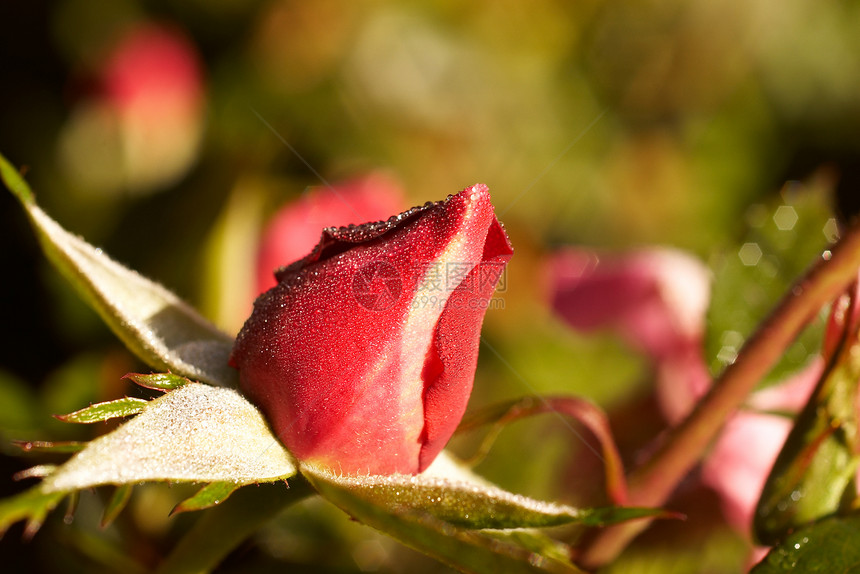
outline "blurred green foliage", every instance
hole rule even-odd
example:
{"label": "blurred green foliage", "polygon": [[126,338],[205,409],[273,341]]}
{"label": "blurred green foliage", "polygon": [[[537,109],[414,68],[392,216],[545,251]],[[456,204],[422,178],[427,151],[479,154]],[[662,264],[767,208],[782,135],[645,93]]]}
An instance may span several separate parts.
{"label": "blurred green foliage", "polygon": [[[42,0],[1,5],[0,151],[27,171],[46,211],[126,264],[176,291],[235,333],[252,299],[246,285],[261,224],[277,207],[323,179],[332,182],[379,168],[393,172],[414,204],[443,197],[478,181],[487,183],[515,247],[502,309],[488,313],[481,359],[474,400],[478,404],[536,392],[583,394],[615,413],[629,465],[660,427],[649,395],[651,372],[621,341],[579,337],[555,322],[546,306],[541,258],[558,245],[575,243],[612,250],[657,243],[687,249],[709,262],[743,242],[751,205],[771,205],[788,180],[841,195],[841,208],[849,210],[860,163],[860,6],[844,0],[726,1],[551,0],[399,3],[279,0],[149,1]],[[81,439],[48,416],[133,392],[120,376],[142,368],[49,269],[11,195],[0,194],[3,344],[0,348],[0,437],[5,455],[13,438]],[[126,163],[130,134],[121,118],[100,116],[98,80],[112,46],[137,25],[154,22],[176,31],[196,53],[202,75],[201,99],[188,116],[150,116],[144,126],[159,150],[185,141],[169,162]],[[296,509],[229,561],[224,571],[289,567],[294,571],[433,572],[436,564],[327,513]],[[12,531],[0,544],[5,564],[26,571],[103,571],[105,559],[118,551],[153,565],[190,519],[143,524],[140,512],[126,512],[108,532],[96,531],[84,507],[107,503],[91,496],[71,526],[51,525],[29,545],[19,546]],[[528,494],[576,500],[603,477],[581,440],[553,422],[519,422],[504,434],[481,470],[497,482]],[[664,562],[683,572],[707,572],[742,564],[748,547],[727,532],[716,508],[684,530],[664,530]],[[7,478],[34,461],[4,456],[0,472],[4,494],[25,488]],[[640,544],[624,555],[625,572],[647,571],[648,555]],[[805,244],[798,251],[786,280],[820,247]],[[752,306],[757,317],[779,290],[772,289]],[[254,207],[231,221],[226,210],[236,204]],[[171,499],[182,499],[174,492],[156,487],[147,496]],[[677,504],[684,507],[696,485],[685,485]],[[744,309],[737,328],[748,333]],[[509,464],[528,452],[529,464]],[[321,540],[339,541],[336,552]],[[454,445],[468,455],[467,440]]]}
{"label": "blurred green foliage", "polygon": [[[794,286],[795,281],[838,238],[838,227],[824,189],[812,186],[786,185],[779,197],[767,203],[752,203],[745,215],[747,230],[737,243],[712,253],[711,263],[715,278],[712,291],[705,345],[707,358],[714,373],[718,373],[734,360],[743,343],[767,316],[781,296]],[[787,351],[780,362],[766,378],[769,383],[780,382],[818,355],[829,309],[825,307]]]}

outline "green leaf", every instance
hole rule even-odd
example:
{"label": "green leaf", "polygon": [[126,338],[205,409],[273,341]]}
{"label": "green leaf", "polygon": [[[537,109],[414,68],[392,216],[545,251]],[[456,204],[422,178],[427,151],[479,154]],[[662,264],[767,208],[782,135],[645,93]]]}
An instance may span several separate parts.
{"label": "green leaf", "polygon": [[[831,229],[835,224],[826,196],[821,190],[811,191],[802,192],[785,191],[779,205],[757,204],[749,209],[746,235],[736,244],[729,247],[711,262],[714,276],[718,278],[713,287],[706,325],[705,350],[713,372],[718,373],[734,360],[738,350],[794,282],[834,239]],[[787,351],[767,377],[768,382],[778,381],[805,365],[818,351],[823,331],[823,316],[806,329]]]}
{"label": "green leaf", "polygon": [[546,563],[551,562],[567,565],[571,565],[571,557],[575,555],[572,547],[549,536],[539,529],[512,529],[510,530],[493,530],[482,531],[487,535],[501,539],[507,543],[524,548],[534,555],[540,557],[537,561]]}
{"label": "green leaf", "polygon": [[133,486],[129,484],[125,484],[117,487],[114,492],[105,509],[101,524],[103,529],[112,523],[125,507],[130,499],[133,490]]}
{"label": "green leaf", "polygon": [[854,514],[847,516],[828,518],[793,533],[780,544],[771,550],[763,560],[751,570],[751,574],[777,574],[789,572],[796,574],[825,572],[831,574],[857,572],[860,561],[860,515]]}
{"label": "green leaf", "polygon": [[156,570],[157,574],[180,574],[210,572],[237,546],[289,506],[315,493],[300,476],[289,484],[266,484],[241,489],[221,504],[201,514],[190,531],[179,543]]}
{"label": "green leaf", "polygon": [[27,183],[18,171],[0,154],[0,174],[5,184],[21,203],[25,205],[35,203],[34,197]]}
{"label": "green leaf", "polygon": [[95,404],[66,415],[55,415],[55,418],[64,422],[75,423],[82,423],[86,424],[105,421],[114,418],[135,415],[141,412],[149,402],[147,400],[131,397],[126,397],[117,400]]}
{"label": "green leaf", "polygon": [[174,507],[170,514],[175,514],[185,512],[202,510],[219,504],[225,500],[242,485],[233,482],[223,481],[209,484],[200,489],[195,495],[186,499]]}
{"label": "green leaf", "polygon": [[259,411],[236,391],[191,383],[147,403],[141,413],[112,432],[95,439],[44,481],[40,488],[46,492],[65,492],[105,484],[125,484],[157,480],[204,482],[229,481],[242,484],[281,480],[293,475],[296,470],[290,456],[273,435]]}
{"label": "green leaf", "polygon": [[567,559],[558,557],[556,552],[541,554],[532,550],[533,544],[524,544],[517,536],[523,531],[513,533],[467,530],[445,521],[428,512],[431,502],[424,503],[421,508],[403,504],[382,504],[366,498],[369,488],[356,488],[353,482],[310,468],[303,468],[304,475],[321,495],[360,522],[386,533],[402,543],[426,554],[462,572],[494,574],[501,572],[513,574],[543,572],[570,573],[581,572]]}
{"label": "green leaf", "polygon": [[22,480],[30,478],[43,478],[55,472],[58,466],[53,464],[40,464],[18,472],[13,475],[13,480]]}
{"label": "green leaf", "polygon": [[70,441],[12,441],[12,443],[21,449],[26,452],[72,453],[79,452],[85,448],[86,442]]}
{"label": "green leaf", "polygon": [[237,374],[227,363],[234,339],[220,331],[170,291],[112,260],[100,250],[66,231],[38,207],[28,186],[7,160],[0,155],[0,176],[24,207],[47,257],[96,311],[131,351],[154,368],[171,371],[198,380],[224,386],[236,386]]}
{"label": "green leaf", "polygon": [[485,482],[468,481],[425,473],[413,476],[403,475],[338,476],[312,465],[302,465],[302,472],[315,484],[319,481],[332,483],[377,506],[395,511],[404,508],[428,514],[449,524],[472,529],[499,529],[545,527],[574,523],[596,526],[637,518],[667,516],[663,511],[648,509],[579,509],[565,505],[540,501],[508,492]]}
{"label": "green leaf", "polygon": [[321,469],[303,465],[301,470],[306,476],[332,483],[380,507],[395,510],[406,508],[429,514],[442,521],[466,528],[477,529],[498,529],[554,526],[583,521],[587,514],[569,506],[539,501],[513,494],[493,486],[454,481],[444,478],[423,475],[409,476],[400,475],[382,476],[338,476],[327,473]]}
{"label": "green leaf", "polygon": [[129,373],[122,377],[130,380],[143,387],[155,390],[166,391],[173,390],[191,382],[190,380],[184,377],[170,373],[157,373],[147,374]]}
{"label": "green leaf", "polygon": [[25,519],[28,525],[25,531],[25,537],[33,536],[44,521],[47,515],[68,494],[61,492],[44,492],[37,486],[14,496],[0,501],[0,536],[14,523]]}
{"label": "green leaf", "polygon": [[758,541],[767,544],[775,544],[789,532],[825,516],[846,511],[857,497],[855,478],[859,461],[857,454],[858,439],[856,403],[858,382],[860,378],[860,339],[855,331],[847,336],[821,377],[817,386],[795,423],[767,479],[755,512],[753,528]]}
{"label": "green leaf", "polygon": [[[127,485],[150,481],[229,483],[235,487],[255,483],[281,481],[297,473],[291,456],[274,437],[259,411],[236,391],[197,383],[190,383],[145,404],[140,414],[109,433],[93,440],[64,464],[51,470],[41,484],[22,495],[0,502],[0,530],[17,520],[26,519],[39,525],[45,514],[63,497],[72,492],[104,484]],[[110,521],[121,508],[127,493],[121,489],[106,511],[105,520]],[[216,495],[220,491],[223,500],[225,488],[214,486],[208,492],[209,501],[217,505]],[[189,506],[202,506],[203,496],[199,494]]]}

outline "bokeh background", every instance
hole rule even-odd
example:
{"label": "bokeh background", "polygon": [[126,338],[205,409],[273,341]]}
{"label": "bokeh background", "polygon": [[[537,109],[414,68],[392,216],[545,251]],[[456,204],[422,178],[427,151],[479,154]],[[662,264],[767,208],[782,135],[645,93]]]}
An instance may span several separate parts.
{"label": "bokeh background", "polygon": [[[685,250],[707,264],[742,240],[754,209],[805,187],[820,191],[846,212],[856,203],[860,166],[860,6],[846,0],[662,1],[564,0],[449,2],[249,0],[40,0],[0,3],[0,152],[25,171],[45,211],[117,259],[170,287],[231,333],[238,331],[255,295],[254,262],[263,228],[280,207],[300,199],[310,187],[374,175],[402,188],[406,206],[444,197],[478,181],[488,184],[516,250],[498,308],[488,312],[473,405],[535,393],[576,393],[607,408],[630,464],[666,423],[655,406],[650,364],[618,336],[576,334],[554,315],[548,303],[545,258],[564,245],[581,245],[609,252],[659,245]],[[59,424],[48,416],[138,391],[119,379],[126,372],[143,369],[46,263],[12,195],[0,192],[2,344],[0,348],[0,482],[4,495],[26,488],[10,476],[42,460],[19,456],[11,439],[86,439],[106,429]],[[0,541],[1,562],[16,571],[100,572],[154,565],[196,517],[167,518],[183,487],[140,486],[128,511],[108,530],[97,528],[105,493],[83,496],[73,521],[56,512],[32,542],[20,544],[20,524]],[[233,555],[222,571],[371,572],[435,572],[448,570],[352,522],[319,500],[292,509]],[[577,433],[551,416],[513,424],[477,469],[510,490],[584,504],[600,502],[601,466]],[[662,524],[631,548],[616,567],[626,572],[723,572],[743,569],[751,549],[745,535],[727,526],[715,496],[693,476],[680,490],[673,505],[692,512],[687,524]],[[465,457],[475,451],[475,439],[455,440],[454,449]]]}

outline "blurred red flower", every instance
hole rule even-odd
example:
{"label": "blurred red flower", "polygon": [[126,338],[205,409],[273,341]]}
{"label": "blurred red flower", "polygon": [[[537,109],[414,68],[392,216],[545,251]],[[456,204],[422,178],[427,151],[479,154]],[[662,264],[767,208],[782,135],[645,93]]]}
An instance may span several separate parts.
{"label": "blurred red flower", "polygon": [[153,24],[145,24],[130,29],[115,46],[104,65],[101,80],[103,95],[124,115],[154,118],[191,115],[197,112],[203,95],[202,84],[202,73],[195,48],[181,31],[174,28]]}
{"label": "blurred red flower", "polygon": [[278,268],[289,264],[306,255],[320,240],[321,230],[327,227],[338,227],[386,219],[390,214],[402,211],[405,201],[398,181],[383,173],[377,172],[338,184],[332,187],[322,186],[312,188],[299,199],[284,206],[269,222],[264,232],[258,253],[257,276],[257,293],[263,293],[277,284],[274,273]]}
{"label": "blurred red flower", "polygon": [[571,247],[554,254],[548,264],[552,290],[551,303],[555,311],[574,329],[585,332],[608,328],[619,334],[629,344],[651,359],[657,375],[657,390],[662,410],[671,422],[676,422],[688,413],[696,401],[708,388],[710,377],[702,356],[702,341],[710,288],[710,275],[705,266],[692,257],[681,252],[665,249],[652,249],[617,255],[599,255],[593,251]]}
{"label": "blurred red flower", "polygon": [[167,186],[186,173],[196,159],[203,130],[204,95],[202,66],[195,48],[182,31],[174,27],[151,23],[141,23],[127,29],[111,47],[96,74],[96,92],[76,105],[61,135],[60,151],[67,173],[87,190],[113,194],[118,191],[148,192]]}

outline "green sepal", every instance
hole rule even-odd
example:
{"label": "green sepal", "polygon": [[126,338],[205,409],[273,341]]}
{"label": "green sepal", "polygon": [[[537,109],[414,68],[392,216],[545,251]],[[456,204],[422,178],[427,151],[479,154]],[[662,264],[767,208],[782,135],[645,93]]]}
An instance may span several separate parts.
{"label": "green sepal", "polygon": [[634,520],[643,519],[663,519],[686,520],[686,515],[681,513],[664,509],[640,507],[609,506],[611,507],[606,507],[583,509],[581,511],[580,523],[589,526],[595,526],[602,527]]}
{"label": "green sepal", "polygon": [[156,570],[156,574],[186,574],[190,572],[212,572],[232,550],[289,506],[315,493],[299,475],[287,485],[282,483],[270,483],[238,489],[231,497],[220,504],[199,515],[190,531],[182,538]]}
{"label": "green sepal", "polygon": [[31,190],[19,171],[14,168],[2,154],[0,154],[0,175],[5,184],[21,203],[25,205],[31,205],[35,203],[35,199]]}
{"label": "green sepal", "polygon": [[75,453],[83,450],[86,446],[87,442],[71,441],[12,441],[12,444],[26,452],[70,453]]}
{"label": "green sepal", "polygon": [[105,508],[101,522],[102,529],[111,524],[126,506],[131,497],[133,489],[133,485],[129,484],[125,484],[117,486],[113,493]]}
{"label": "green sepal", "polygon": [[171,373],[151,373],[147,375],[140,373],[128,373],[123,377],[142,387],[156,391],[170,391],[186,385],[191,382],[191,379]]}
{"label": "green sepal", "polygon": [[294,475],[296,471],[291,455],[281,446],[258,410],[236,391],[197,383],[188,384],[146,403],[142,412],[113,431],[91,441],[43,482],[42,488],[48,491],[72,491],[104,484],[123,484],[150,481],[209,482],[230,481],[242,484],[281,480]]}
{"label": "green sepal", "polygon": [[12,479],[17,481],[35,478],[44,478],[55,472],[58,466],[53,464],[40,464],[15,473]]}
{"label": "green sepal", "polygon": [[80,410],[64,415],[54,415],[57,419],[64,422],[88,424],[105,421],[110,419],[135,415],[143,411],[148,402],[147,400],[131,397],[125,397],[116,400],[95,404]]}
{"label": "green sepal", "polygon": [[302,471],[312,482],[316,480],[334,484],[379,507],[394,510],[405,508],[430,515],[446,523],[469,529],[500,529],[548,527],[575,523],[590,526],[600,526],[637,518],[670,516],[663,510],[624,508],[580,509],[566,505],[541,501],[508,492],[487,483],[460,480],[426,474],[378,476],[339,476],[309,465],[302,465]]}
{"label": "green sepal", "polygon": [[567,558],[559,557],[557,552],[540,553],[533,550],[533,538],[528,545],[518,538],[520,534],[527,531],[483,531],[463,528],[439,518],[428,512],[429,503],[422,508],[401,504],[381,504],[365,497],[367,489],[356,490],[351,481],[344,481],[324,471],[303,467],[303,475],[322,496],[340,508],[356,520],[383,532],[404,544],[426,554],[462,572],[485,574],[496,574],[503,572],[513,574],[543,572],[566,573],[577,573],[582,572]]}
{"label": "green sepal", "polygon": [[582,522],[587,514],[575,508],[564,505],[544,502],[513,494],[493,486],[456,481],[441,477],[420,475],[410,476],[400,475],[378,476],[337,476],[318,468],[302,465],[302,471],[316,485],[318,480],[332,483],[356,496],[381,508],[387,508],[394,511],[405,508],[431,515],[435,518],[450,524],[469,529],[497,529],[543,527]]}
{"label": "green sepal", "polygon": [[138,385],[152,390],[167,391],[173,390],[192,382],[189,378],[170,373],[154,373],[150,374],[128,373],[123,378],[131,380]]}
{"label": "green sepal", "polygon": [[[53,467],[41,483],[27,492],[27,496],[0,502],[0,530],[17,520],[27,519],[36,529],[54,504],[47,504],[81,490],[105,484],[129,485],[150,481],[228,483],[236,486],[281,481],[295,475],[296,467],[291,456],[274,436],[259,411],[236,391],[192,382],[146,403],[138,415],[109,433],[94,439],[62,465]],[[104,515],[108,522],[122,509],[127,494],[121,487]],[[219,494],[224,499],[225,488],[214,486],[208,493],[208,501],[217,504]],[[199,500],[187,505],[189,510],[196,505],[203,509],[204,498],[198,493]]]}
{"label": "green sepal", "polygon": [[0,500],[0,537],[14,523],[22,520],[26,521],[25,537],[29,538],[36,532],[44,521],[48,513],[52,510],[66,497],[67,493],[63,492],[45,492],[37,486],[6,499]]}
{"label": "green sepal", "polygon": [[242,485],[232,482],[224,481],[210,483],[202,488],[194,495],[184,500],[175,506],[170,515],[184,512],[197,511],[212,507],[221,503],[225,500]]}
{"label": "green sepal", "polygon": [[[275,438],[259,411],[235,390],[215,387],[192,382],[145,404],[139,414],[112,431],[89,442],[65,463],[34,476],[45,476],[44,480],[22,501],[60,498],[84,489],[106,484],[131,485],[148,481],[191,482],[228,482],[239,485],[281,481],[296,474],[296,467],[292,457]],[[0,529],[19,519],[40,520],[44,517],[36,512],[13,512],[18,506],[12,506],[5,516],[6,524],[0,514]],[[122,500],[117,499],[106,514],[105,520],[112,519],[111,513],[120,511]]]}

